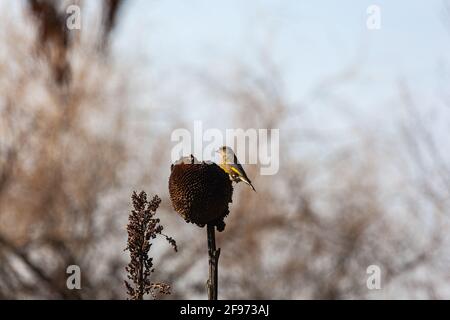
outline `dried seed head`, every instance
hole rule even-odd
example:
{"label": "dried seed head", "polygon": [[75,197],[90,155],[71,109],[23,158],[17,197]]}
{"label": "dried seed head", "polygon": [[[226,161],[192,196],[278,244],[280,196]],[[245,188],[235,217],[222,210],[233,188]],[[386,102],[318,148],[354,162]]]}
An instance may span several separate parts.
{"label": "dried seed head", "polygon": [[184,160],[182,159],[171,166],[172,170],[169,180],[169,192],[173,207],[186,221],[194,223],[202,227],[206,224],[210,223],[214,223],[219,231],[224,230],[223,218],[229,213],[228,204],[232,202],[232,194],[233,190],[231,182],[228,175],[220,167],[213,163],[197,163],[192,156]]}

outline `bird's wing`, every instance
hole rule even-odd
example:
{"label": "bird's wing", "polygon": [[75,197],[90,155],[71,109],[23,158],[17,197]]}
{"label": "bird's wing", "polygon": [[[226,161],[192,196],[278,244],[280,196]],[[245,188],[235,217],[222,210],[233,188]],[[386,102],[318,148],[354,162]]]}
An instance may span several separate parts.
{"label": "bird's wing", "polygon": [[234,163],[239,170],[241,171],[241,175],[246,179],[249,181],[250,181],[247,176],[242,166],[238,160],[236,155],[234,155]]}
{"label": "bird's wing", "polygon": [[247,176],[245,172],[242,168],[243,167],[239,165],[241,170],[238,169],[234,167],[231,167],[231,170],[237,174],[237,179],[238,177],[237,183],[239,180],[244,182],[247,184],[256,192],[256,191],[250,180]]}
{"label": "bird's wing", "polygon": [[236,167],[232,166],[230,166],[231,170],[233,171],[240,176],[242,176],[242,172],[239,171]]}
{"label": "bird's wing", "polygon": [[234,155],[233,163],[237,165],[240,165],[240,162],[238,160],[236,155],[234,153],[233,157]]}
{"label": "bird's wing", "polygon": [[231,169],[238,174],[241,178],[241,179],[246,181],[247,182],[251,183],[250,179],[247,177],[246,173],[241,165],[239,163],[237,164],[234,165],[236,166],[232,166]]}

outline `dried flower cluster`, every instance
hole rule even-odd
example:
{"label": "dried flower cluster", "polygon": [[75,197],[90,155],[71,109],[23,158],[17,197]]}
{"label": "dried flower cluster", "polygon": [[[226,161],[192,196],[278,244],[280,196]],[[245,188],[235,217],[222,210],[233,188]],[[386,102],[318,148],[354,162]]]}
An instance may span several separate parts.
{"label": "dried flower cluster", "polygon": [[177,246],[175,240],[162,233],[163,227],[160,223],[160,219],[154,217],[162,199],[155,195],[152,200],[148,202],[146,193],[143,190],[139,195],[133,191],[132,199],[133,209],[129,217],[129,221],[127,226],[128,236],[127,250],[129,251],[131,260],[127,267],[125,268],[128,274],[128,278],[131,282],[125,281],[128,297],[133,300],[142,300],[145,294],[151,294],[155,300],[157,291],[161,294],[170,294],[170,285],[163,283],[155,283],[150,281],[151,274],[154,272],[153,263],[153,258],[149,257],[148,253],[152,245],[151,240],[155,239],[158,235],[163,236],[172,246],[175,251],[177,251]]}

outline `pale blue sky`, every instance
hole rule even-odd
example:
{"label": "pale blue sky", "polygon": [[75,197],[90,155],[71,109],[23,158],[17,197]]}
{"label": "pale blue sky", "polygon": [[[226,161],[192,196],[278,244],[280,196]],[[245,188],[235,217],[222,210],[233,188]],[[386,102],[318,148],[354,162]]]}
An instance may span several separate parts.
{"label": "pale blue sky", "polygon": [[[450,37],[445,25],[444,1],[330,1],[274,1],[237,0],[217,1],[159,1],[137,0],[129,3],[120,33],[123,46],[132,51],[148,52],[158,64],[176,65],[207,66],[224,57],[252,60],[258,47],[271,47],[277,62],[302,84],[306,85],[314,79],[341,69],[347,64],[355,60],[358,54],[364,55],[364,67],[376,77],[387,78],[406,76],[422,81],[436,72],[437,64],[440,60],[445,60],[450,48]],[[366,27],[366,9],[372,3],[381,7],[381,30],[369,31]]]}
{"label": "pale blue sky", "polygon": [[[269,48],[285,79],[287,93],[293,101],[300,99],[320,81],[359,61],[358,78],[348,86],[344,84],[339,90],[348,98],[364,109],[389,100],[397,93],[398,79],[407,79],[413,89],[420,89],[418,94],[426,96],[433,93],[439,86],[439,77],[448,78],[447,66],[450,49],[450,23],[447,29],[444,1],[408,1],[404,0],[388,1],[342,1],[322,0],[318,1],[272,0],[261,1],[247,0],[208,1],[204,0],[180,1],[136,0],[129,3],[119,29],[116,47],[124,59],[142,59],[142,69],[167,75],[166,79],[186,77],[185,70],[207,70],[220,78],[221,72],[226,72],[231,66],[233,61],[243,61],[250,64],[254,63],[263,48]],[[366,9],[371,3],[381,7],[381,30],[371,31],[366,28]],[[199,109],[209,101],[192,87],[192,97],[186,97],[185,104],[195,104]],[[193,85],[189,80],[179,85]]]}
{"label": "pale blue sky", "polygon": [[[395,93],[397,80],[401,78],[407,79],[411,86],[425,96],[442,85],[442,79],[448,80],[448,54],[450,50],[450,26],[449,17],[445,15],[445,0],[414,1],[400,0],[352,0],[335,1],[331,0],[303,1],[291,0],[224,0],[220,1],[194,0],[187,1],[175,0],[133,0],[126,3],[115,43],[119,58],[128,61],[140,60],[143,73],[148,70],[173,77],[177,76],[184,70],[207,70],[220,78],[220,74],[230,68],[232,61],[242,61],[253,64],[263,48],[269,48],[284,77],[290,97],[295,101],[325,77],[331,76],[355,62],[360,61],[360,75],[347,90],[348,95],[365,103],[369,101],[388,99]],[[381,30],[369,31],[366,27],[366,8],[373,3],[381,7]],[[0,0],[3,5],[13,11],[10,0]]]}

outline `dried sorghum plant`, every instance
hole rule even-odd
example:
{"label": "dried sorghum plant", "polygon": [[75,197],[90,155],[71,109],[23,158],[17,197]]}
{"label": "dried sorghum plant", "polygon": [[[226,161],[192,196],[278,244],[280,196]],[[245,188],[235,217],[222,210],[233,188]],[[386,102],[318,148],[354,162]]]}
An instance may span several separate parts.
{"label": "dried sorghum plant", "polygon": [[129,216],[129,221],[127,226],[128,236],[128,241],[126,249],[130,252],[131,261],[125,269],[128,274],[127,276],[131,283],[125,280],[125,283],[129,299],[136,300],[142,300],[145,294],[150,294],[155,300],[157,291],[162,294],[170,294],[170,287],[168,284],[150,281],[150,275],[154,272],[153,263],[153,258],[147,256],[152,245],[151,240],[156,238],[158,235],[164,237],[177,252],[177,246],[175,240],[162,233],[163,227],[160,223],[160,219],[154,217],[161,202],[161,200],[156,194],[151,201],[147,201],[147,195],[143,190],[139,195],[133,191],[132,199],[133,209]]}

